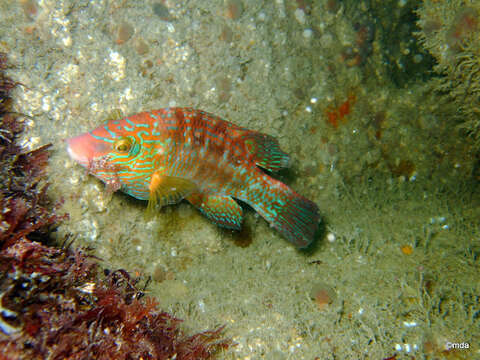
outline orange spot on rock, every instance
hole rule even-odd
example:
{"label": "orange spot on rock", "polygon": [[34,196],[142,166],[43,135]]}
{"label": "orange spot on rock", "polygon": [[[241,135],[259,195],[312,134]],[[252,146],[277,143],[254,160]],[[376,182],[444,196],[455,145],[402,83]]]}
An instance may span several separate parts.
{"label": "orange spot on rock", "polygon": [[320,310],[323,310],[327,305],[331,303],[332,300],[331,299],[327,291],[325,290],[319,290],[315,295],[315,302]]}
{"label": "orange spot on rock", "polygon": [[413,253],[413,249],[412,246],[408,245],[404,245],[400,247],[401,250],[404,255],[411,255]]}
{"label": "orange spot on rock", "polygon": [[340,119],[342,119],[346,116],[350,114],[351,110],[351,108],[353,105],[356,99],[356,96],[354,95],[350,95],[347,100],[343,103],[342,103],[338,109],[338,111]]}
{"label": "orange spot on rock", "polygon": [[346,121],[345,117],[351,114],[352,108],[356,101],[356,94],[350,94],[347,99],[343,102],[337,107],[329,106],[325,112],[327,118],[327,122],[331,124],[334,128],[338,128],[339,122],[344,122]]}
{"label": "orange spot on rock", "polygon": [[35,26],[29,26],[25,27],[25,33],[29,34],[27,35],[32,35],[36,30]]}
{"label": "orange spot on rock", "polygon": [[326,114],[327,118],[327,122],[331,124],[334,128],[337,128],[338,126],[338,117],[339,117],[336,111],[327,109]]}
{"label": "orange spot on rock", "polygon": [[334,289],[329,286],[323,283],[314,284],[310,292],[310,296],[317,306],[319,310],[325,310],[328,305],[332,303],[335,299],[336,295]]}

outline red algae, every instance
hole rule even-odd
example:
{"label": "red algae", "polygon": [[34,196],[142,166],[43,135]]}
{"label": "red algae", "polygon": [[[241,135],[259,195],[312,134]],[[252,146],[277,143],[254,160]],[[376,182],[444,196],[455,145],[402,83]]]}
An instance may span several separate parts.
{"label": "red algae", "polygon": [[[3,330],[10,329],[10,335],[15,334],[15,344],[11,353],[21,352],[23,358],[91,358],[114,359],[140,358],[149,359],[166,359],[174,356],[178,359],[208,359],[219,349],[228,347],[230,342],[217,339],[224,327],[187,337],[179,328],[180,320],[165,312],[158,310],[156,301],[136,289],[137,279],[131,279],[125,270],[109,272],[103,281],[96,280],[97,264],[82,250],[54,249],[22,239],[11,251],[1,253],[1,271],[15,268],[15,276],[9,276],[3,281],[8,290],[1,294],[1,306],[8,311],[9,317],[1,319]],[[0,333],[0,347],[10,342],[9,337]]]}

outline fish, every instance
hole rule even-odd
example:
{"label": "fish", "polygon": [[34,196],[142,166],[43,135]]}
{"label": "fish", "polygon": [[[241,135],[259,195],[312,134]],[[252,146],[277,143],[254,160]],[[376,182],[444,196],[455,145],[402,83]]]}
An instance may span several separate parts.
{"label": "fish", "polygon": [[86,168],[88,172],[105,183],[108,191],[121,191],[137,199],[148,201],[147,212],[152,214],[159,208],[185,200],[189,202],[214,223],[227,229],[241,230],[244,210],[237,200],[250,206],[287,240],[300,249],[308,247],[314,240],[321,221],[320,212],[317,204],[298,194],[285,184],[269,175],[289,166],[291,157],[280,149],[278,141],[272,136],[238,126],[215,115],[204,111],[187,107],[172,107],[143,112],[120,119],[112,119],[90,131],[66,140],[68,154],[75,161]]}

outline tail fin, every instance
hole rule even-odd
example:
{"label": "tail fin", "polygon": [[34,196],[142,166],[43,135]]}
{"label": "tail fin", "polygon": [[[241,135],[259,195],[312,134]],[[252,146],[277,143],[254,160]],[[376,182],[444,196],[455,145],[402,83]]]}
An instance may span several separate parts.
{"label": "tail fin", "polygon": [[263,197],[264,201],[258,203],[250,202],[257,212],[269,222],[271,226],[281,233],[285,238],[299,248],[306,248],[313,242],[320,223],[320,216],[318,207],[315,203],[296,193],[286,185],[275,179],[268,177],[266,187],[268,195]]}

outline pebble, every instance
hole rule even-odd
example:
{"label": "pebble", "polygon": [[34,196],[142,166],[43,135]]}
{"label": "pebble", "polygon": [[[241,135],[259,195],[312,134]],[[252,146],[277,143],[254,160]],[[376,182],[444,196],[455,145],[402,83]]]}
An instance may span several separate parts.
{"label": "pebble", "polygon": [[242,15],[244,10],[243,3],[239,0],[230,0],[226,2],[225,16],[230,19],[234,20],[238,20]]}
{"label": "pebble", "polygon": [[303,37],[307,39],[308,39],[312,38],[313,34],[313,30],[309,28],[305,29],[304,29],[303,33]]}
{"label": "pebble", "polygon": [[333,233],[331,232],[327,234],[327,240],[331,243],[332,243],[336,241],[336,235]]}
{"label": "pebble", "polygon": [[158,16],[161,20],[168,21],[170,20],[170,15],[169,10],[164,4],[160,3],[156,3],[152,5],[154,14]]}
{"label": "pebble", "polygon": [[128,41],[133,35],[135,31],[132,25],[126,22],[123,22],[117,27],[116,32],[116,44],[121,45]]}
{"label": "pebble", "polygon": [[305,24],[306,20],[305,14],[303,10],[299,8],[297,8],[294,13],[294,15],[297,21],[301,24]]}
{"label": "pebble", "polygon": [[139,38],[135,41],[135,49],[139,55],[144,55],[149,52],[149,48],[147,44],[143,39]]}

